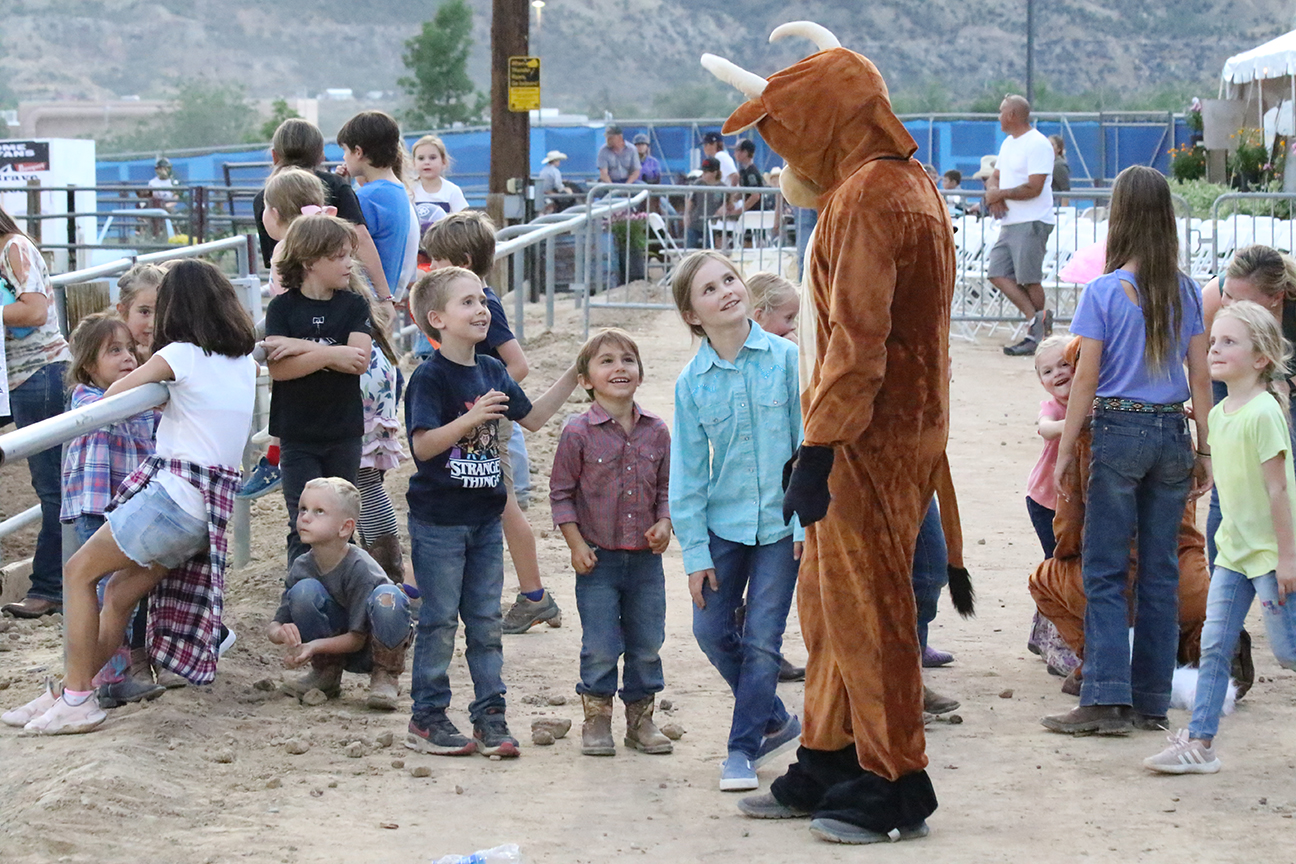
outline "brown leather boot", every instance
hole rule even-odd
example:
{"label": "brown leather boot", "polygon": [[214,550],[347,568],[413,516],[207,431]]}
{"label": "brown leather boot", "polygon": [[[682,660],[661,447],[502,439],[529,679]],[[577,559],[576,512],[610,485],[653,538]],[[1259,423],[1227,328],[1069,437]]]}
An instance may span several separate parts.
{"label": "brown leather boot", "polygon": [[594,756],[615,756],[615,747],[611,729],[611,722],[613,707],[613,697],[582,695],[585,720],[582,729],[582,754]]}
{"label": "brown leather boot", "polygon": [[375,710],[392,711],[396,709],[399,692],[398,680],[404,670],[408,639],[395,648],[387,648],[375,639],[371,639],[372,666],[368,696],[366,702],[368,707]]}
{"label": "brown leather boot", "polygon": [[673,752],[673,743],[656,726],[653,721],[655,701],[654,694],[634,702],[626,703],[625,708],[627,727],[624,743],[628,746],[648,754],[668,754]]}
{"label": "brown leather boot", "polygon": [[398,534],[380,535],[372,543],[363,547],[380,566],[391,581],[396,584],[402,584],[404,580],[404,572],[403,555]]}
{"label": "brown leather boot", "polygon": [[281,686],[282,692],[300,698],[312,689],[318,689],[331,699],[339,695],[344,659],[344,655],[320,655],[311,658],[311,671],[299,678],[284,682]]}

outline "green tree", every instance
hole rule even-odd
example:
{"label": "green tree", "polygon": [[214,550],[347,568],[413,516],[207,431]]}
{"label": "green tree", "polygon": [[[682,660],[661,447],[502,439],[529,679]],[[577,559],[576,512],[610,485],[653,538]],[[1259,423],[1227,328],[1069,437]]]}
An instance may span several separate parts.
{"label": "green tree", "polygon": [[272,140],[279,125],[288,119],[301,118],[300,114],[289,106],[284,98],[278,98],[272,102],[271,116],[257,130],[258,135],[248,143],[257,143]]}
{"label": "green tree", "polygon": [[199,79],[183,79],[176,84],[176,93],[170,107],[153,120],[141,123],[131,131],[99,140],[100,151],[107,152],[164,151],[174,149],[212,147],[245,142],[256,121],[256,110],[247,102],[242,85]]}
{"label": "green tree", "polygon": [[450,0],[440,6],[433,20],[424,22],[420,33],[405,43],[404,64],[412,75],[400,78],[398,83],[412,99],[414,105],[404,113],[405,120],[416,127],[441,128],[457,122],[468,123],[480,122],[489,102],[487,96],[477,91],[467,73],[467,62],[471,46],[472,12],[464,0]]}
{"label": "green tree", "polygon": [[726,118],[738,104],[737,91],[732,87],[720,85],[713,80],[705,80],[701,83],[684,85],[654,94],[653,107],[655,116],[662,118],[696,119]]}

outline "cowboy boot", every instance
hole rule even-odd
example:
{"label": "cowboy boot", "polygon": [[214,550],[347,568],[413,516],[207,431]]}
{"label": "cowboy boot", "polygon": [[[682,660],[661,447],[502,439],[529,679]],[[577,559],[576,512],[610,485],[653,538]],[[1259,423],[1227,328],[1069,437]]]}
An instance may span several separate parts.
{"label": "cowboy boot", "polygon": [[394,534],[386,534],[375,538],[371,543],[363,547],[380,566],[391,581],[395,584],[402,584],[404,580],[404,569],[403,556],[399,536]]}
{"label": "cowboy boot", "polygon": [[608,756],[615,755],[615,747],[611,729],[611,722],[613,707],[613,700],[611,696],[604,697],[587,695],[582,695],[585,720],[582,729],[582,754],[594,756]]}
{"label": "cowboy boot", "polygon": [[281,692],[300,698],[312,689],[318,689],[331,699],[340,695],[340,687],[345,657],[341,655],[327,654],[310,657],[311,671],[299,678],[281,684]]}
{"label": "cowboy boot", "polygon": [[649,754],[668,754],[673,752],[673,743],[656,726],[653,721],[655,697],[651,694],[641,699],[625,704],[627,728],[624,742],[627,746]]}
{"label": "cowboy boot", "polygon": [[375,639],[371,639],[372,669],[370,675],[369,693],[366,702],[368,707],[375,710],[392,711],[396,709],[399,692],[398,680],[404,670],[408,639],[401,642],[397,647],[387,648]]}

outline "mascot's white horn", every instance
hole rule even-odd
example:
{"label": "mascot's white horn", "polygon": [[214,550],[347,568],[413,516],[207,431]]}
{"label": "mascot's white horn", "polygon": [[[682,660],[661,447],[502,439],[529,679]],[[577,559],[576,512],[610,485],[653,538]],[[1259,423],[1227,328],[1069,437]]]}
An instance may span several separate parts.
{"label": "mascot's white horn", "polygon": [[811,41],[822,51],[841,47],[841,43],[831,31],[819,24],[809,21],[796,21],[783,24],[774,29],[769,38],[769,42],[774,42],[789,36],[801,36]]}
{"label": "mascot's white horn", "polygon": [[701,64],[718,79],[733,86],[749,99],[759,98],[764,92],[768,83],[764,78],[740,67],[726,59],[706,52],[701,58]]}

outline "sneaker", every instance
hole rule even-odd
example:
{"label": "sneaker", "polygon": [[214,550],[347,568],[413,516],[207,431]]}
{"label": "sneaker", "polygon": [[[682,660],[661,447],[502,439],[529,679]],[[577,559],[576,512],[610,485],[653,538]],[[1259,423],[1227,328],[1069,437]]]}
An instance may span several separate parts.
{"label": "sneaker", "polygon": [[58,699],[58,695],[54,691],[52,681],[46,679],[45,688],[39,696],[25,704],[0,715],[0,721],[9,726],[21,728],[34,719],[42,715],[51,708]]}
{"label": "sneaker", "polygon": [[485,756],[500,756],[506,758],[512,758],[520,755],[520,749],[517,740],[510,735],[503,708],[495,708],[486,710],[484,715],[474,722],[473,736],[478,752]]}
{"label": "sneaker", "polygon": [[411,719],[405,744],[407,748],[426,754],[451,756],[470,755],[476,750],[476,744],[461,733],[442,711],[415,713]]}
{"label": "sneaker", "polygon": [[819,839],[828,842],[855,845],[873,844],[922,838],[928,835],[929,829],[925,821],[915,826],[894,829],[888,833],[875,832],[838,819],[822,817],[813,819],[810,825],[810,833]]}
{"label": "sneaker", "polygon": [[746,817],[759,819],[789,819],[810,817],[812,814],[808,811],[782,804],[770,792],[765,794],[743,798],[738,803],[738,808]]}
{"label": "sneaker", "polygon": [[1039,341],[1029,335],[1022,340],[1014,345],[1006,346],[1002,349],[1004,354],[1008,356],[1034,356]]}
{"label": "sneaker", "polygon": [[553,628],[561,627],[562,613],[550,591],[545,590],[543,597],[537,601],[529,600],[524,594],[518,593],[514,605],[503,613],[503,633],[515,635],[524,633],[537,623],[544,622]]}
{"label": "sneaker", "polygon": [[46,735],[75,734],[90,732],[103,723],[107,716],[98,703],[97,695],[93,693],[78,705],[70,705],[60,696],[46,712],[26,724],[23,729],[26,734]]}
{"label": "sneaker", "polygon": [[760,787],[752,760],[740,752],[731,751],[722,766],[722,771],[719,787],[721,791],[750,791]]}
{"label": "sneaker", "polygon": [[1187,730],[1181,730],[1175,734],[1169,736],[1170,746],[1158,754],[1143,760],[1144,766],[1154,772],[1173,774],[1200,774],[1217,773],[1221,767],[1221,763],[1211,746],[1207,746],[1203,741],[1189,738]]}
{"label": "sneaker", "polygon": [[923,668],[935,668],[947,665],[954,660],[954,655],[928,646],[923,650],[922,661]]}
{"label": "sneaker", "polygon": [[228,628],[223,623],[220,627],[221,636],[221,640],[218,647],[218,659],[223,656],[230,650],[237,640],[235,632]]}
{"label": "sneaker", "polygon": [[799,740],[802,729],[799,719],[796,715],[789,715],[788,720],[781,728],[764,736],[754,762],[755,767],[761,766],[789,747],[793,745]]}
{"label": "sneaker", "polygon": [[267,458],[263,456],[251,474],[235,496],[242,499],[256,499],[279,489],[282,483],[281,471],[279,466],[270,464]]}
{"label": "sneaker", "polygon": [[113,709],[128,703],[154,700],[166,692],[166,688],[153,682],[128,677],[121,681],[103,684],[96,689],[100,708]]}

